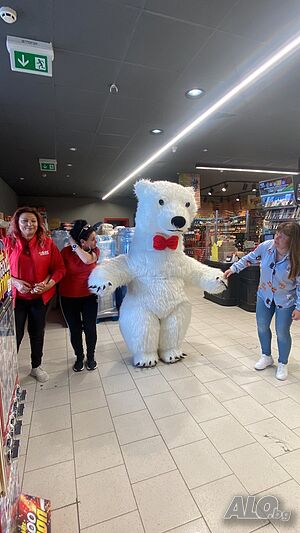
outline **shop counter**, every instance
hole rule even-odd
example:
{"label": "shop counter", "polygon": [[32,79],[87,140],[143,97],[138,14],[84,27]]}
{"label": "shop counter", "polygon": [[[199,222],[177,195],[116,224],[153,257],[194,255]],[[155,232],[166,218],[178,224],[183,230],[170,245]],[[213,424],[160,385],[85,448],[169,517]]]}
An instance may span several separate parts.
{"label": "shop counter", "polygon": [[[256,295],[259,279],[259,266],[252,266],[248,267],[238,274],[234,274],[228,278],[228,288],[219,294],[211,294],[204,291],[204,298],[223,306],[238,306],[247,311],[251,312],[255,312],[256,302]],[[204,263],[209,266],[220,269],[224,272],[231,267],[233,263],[205,260]]]}

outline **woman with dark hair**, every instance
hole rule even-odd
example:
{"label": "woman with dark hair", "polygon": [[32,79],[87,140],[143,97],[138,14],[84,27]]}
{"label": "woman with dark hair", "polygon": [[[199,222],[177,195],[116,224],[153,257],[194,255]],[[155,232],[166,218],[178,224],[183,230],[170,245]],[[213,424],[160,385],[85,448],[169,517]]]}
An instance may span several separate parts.
{"label": "woman with dark hair", "polygon": [[300,226],[295,222],[285,222],[278,226],[274,239],[263,242],[253,251],[232,265],[224,274],[226,279],[234,273],[238,273],[249,265],[260,263],[261,271],[257,297],[256,313],[258,333],[261,346],[262,354],[255,365],[255,370],[263,370],[274,363],[271,353],[271,335],[270,324],[275,313],[275,324],[279,354],[276,378],[284,381],[288,375],[287,366],[291,345],[290,327],[293,321],[300,320]]}
{"label": "woman with dark hair", "polygon": [[61,280],[65,271],[64,265],[59,251],[51,239],[47,237],[41,216],[35,208],[23,207],[16,210],[11,221],[7,237],[3,241],[8,254],[12,279],[12,288],[14,301],[17,345],[18,350],[24,335],[25,323],[28,318],[28,331],[30,339],[32,368],[31,375],[41,382],[46,382],[49,378],[48,374],[41,367],[43,352],[45,321],[47,305],[55,293],[55,284]]}
{"label": "woman with dark hair", "polygon": [[76,361],[73,367],[74,372],[79,372],[83,370],[84,354],[82,331],[84,331],[87,351],[86,367],[88,371],[97,369],[97,363],[94,358],[94,354],[97,340],[96,322],[97,312],[97,297],[89,292],[88,285],[88,279],[91,272],[96,265],[97,260],[99,256],[99,250],[96,246],[96,234],[94,228],[87,224],[86,220],[76,220],[70,234],[70,246],[65,247],[61,252],[66,268],[66,274],[59,287],[62,310],[69,328],[70,332],[71,343],[76,357]]}

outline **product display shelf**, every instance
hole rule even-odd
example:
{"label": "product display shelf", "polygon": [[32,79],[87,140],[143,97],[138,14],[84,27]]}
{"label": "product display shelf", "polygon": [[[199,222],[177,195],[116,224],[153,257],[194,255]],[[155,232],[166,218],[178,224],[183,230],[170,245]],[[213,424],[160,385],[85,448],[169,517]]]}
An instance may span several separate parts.
{"label": "product display shelf", "polygon": [[1,242],[0,243],[0,276],[1,288],[0,325],[0,425],[1,429],[0,438],[0,483],[1,487],[0,502],[0,533],[14,533],[16,529],[17,514],[20,491],[18,476],[19,439],[21,432],[26,392],[21,389],[18,378],[17,355],[14,324],[14,316],[8,260]]}

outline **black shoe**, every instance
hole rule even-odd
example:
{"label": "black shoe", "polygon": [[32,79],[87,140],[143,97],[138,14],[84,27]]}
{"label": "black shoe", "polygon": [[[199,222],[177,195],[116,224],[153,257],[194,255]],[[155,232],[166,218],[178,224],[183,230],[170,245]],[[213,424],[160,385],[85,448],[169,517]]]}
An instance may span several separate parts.
{"label": "black shoe", "polygon": [[92,371],[96,369],[98,365],[97,364],[97,360],[96,362],[93,358],[93,360],[87,360],[85,364],[86,368],[88,371]]}
{"label": "black shoe", "polygon": [[83,360],[78,360],[78,358],[73,366],[73,371],[76,372],[80,372],[82,371],[84,367],[83,362]]}

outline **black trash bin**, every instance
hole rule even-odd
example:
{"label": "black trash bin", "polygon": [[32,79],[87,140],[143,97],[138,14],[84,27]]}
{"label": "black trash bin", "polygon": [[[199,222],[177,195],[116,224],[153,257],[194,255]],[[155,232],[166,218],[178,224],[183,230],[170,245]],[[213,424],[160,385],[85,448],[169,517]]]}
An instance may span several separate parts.
{"label": "black trash bin", "polygon": [[246,268],[238,274],[239,282],[239,307],[247,311],[251,312],[255,312],[256,308],[257,291],[258,287],[260,274],[260,270],[259,266],[254,265]]}

